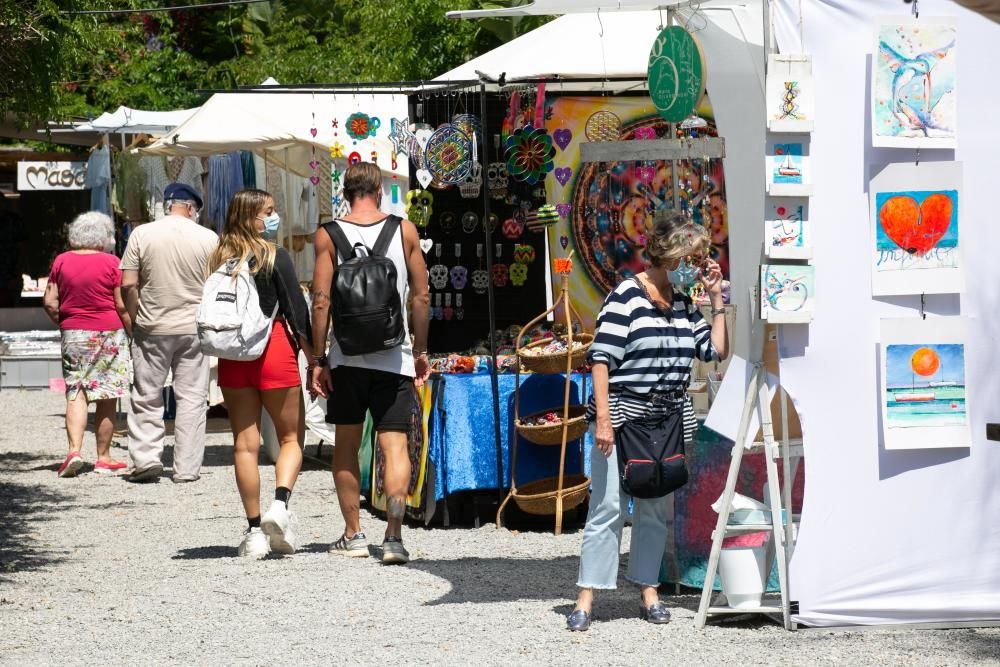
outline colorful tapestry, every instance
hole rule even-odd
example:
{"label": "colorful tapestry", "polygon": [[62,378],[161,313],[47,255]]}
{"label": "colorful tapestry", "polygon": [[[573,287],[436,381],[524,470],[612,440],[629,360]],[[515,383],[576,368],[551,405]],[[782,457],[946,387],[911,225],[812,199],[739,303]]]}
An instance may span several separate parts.
{"label": "colorful tapestry", "polygon": [[[407,506],[414,509],[421,509],[424,490],[424,480],[427,470],[428,430],[432,401],[432,383],[426,383],[415,390],[411,414],[414,427],[409,434],[408,449],[411,467],[411,474],[406,501]],[[375,473],[372,484],[371,502],[374,508],[384,512],[387,508],[387,499],[384,493],[384,482],[385,461],[380,448],[374,446]]]}
{"label": "colorful tapestry", "polygon": [[[557,148],[553,178],[546,178],[547,198],[560,214],[559,222],[549,228],[549,246],[556,257],[575,249],[576,269],[571,277],[571,297],[587,328],[592,328],[603,299],[620,281],[643,270],[645,262],[644,243],[656,210],[673,207],[673,181],[670,161],[583,163],[580,158],[580,144],[589,141],[636,140],[668,138],[669,129],[648,98],[560,97],[553,102],[545,125]],[[694,221],[709,228],[712,241],[711,256],[719,262],[727,279],[729,274],[728,228],[722,160],[677,161],[678,193],[682,211],[691,212]],[[706,102],[697,112],[709,121],[708,135],[715,135],[711,109]]]}

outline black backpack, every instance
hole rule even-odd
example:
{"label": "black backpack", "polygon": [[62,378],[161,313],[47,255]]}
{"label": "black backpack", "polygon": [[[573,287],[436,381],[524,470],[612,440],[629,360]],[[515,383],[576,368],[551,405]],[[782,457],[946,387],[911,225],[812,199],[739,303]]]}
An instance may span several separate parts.
{"label": "black backpack", "polygon": [[401,217],[388,215],[373,248],[369,249],[360,242],[352,245],[336,221],[322,225],[338,250],[338,262],[334,273],[331,298],[331,311],[334,337],[345,355],[354,356],[390,349],[403,343],[406,336],[400,295],[397,289],[397,271],[394,262],[385,256],[389,245],[401,223]]}

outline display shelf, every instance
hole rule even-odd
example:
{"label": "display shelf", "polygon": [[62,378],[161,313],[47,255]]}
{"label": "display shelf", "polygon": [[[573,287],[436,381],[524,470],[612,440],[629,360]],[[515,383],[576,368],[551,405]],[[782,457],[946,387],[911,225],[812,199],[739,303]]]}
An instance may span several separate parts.
{"label": "display shelf", "polygon": [[[593,339],[593,335],[586,333],[577,334],[577,341],[584,340],[584,349],[574,349],[573,323],[582,324],[582,320],[572,304],[569,294],[569,273],[564,271],[561,276],[561,292],[551,307],[520,329],[516,344],[517,357],[514,410],[514,420],[519,435],[524,436],[520,420],[520,377],[522,362],[526,357],[521,341],[561,306],[566,325],[565,340],[566,352],[547,355],[545,366],[547,372],[565,372],[565,386],[563,399],[561,427],[558,442],[548,440],[545,444],[560,445],[559,476],[525,483],[519,490],[517,483],[517,464],[519,438],[515,437],[512,444],[511,485],[510,491],[499,507],[496,518],[497,528],[501,526],[506,505],[512,500],[524,511],[529,513],[555,516],[554,534],[561,534],[563,513],[582,503],[589,495],[590,478],[584,475],[567,476],[565,472],[567,443],[575,438],[569,432],[571,420],[578,419],[580,406],[570,406],[570,399],[573,367],[581,363]],[[538,362],[538,358],[532,358],[532,362]],[[560,338],[556,334],[552,340]],[[581,449],[581,469],[583,456]]]}

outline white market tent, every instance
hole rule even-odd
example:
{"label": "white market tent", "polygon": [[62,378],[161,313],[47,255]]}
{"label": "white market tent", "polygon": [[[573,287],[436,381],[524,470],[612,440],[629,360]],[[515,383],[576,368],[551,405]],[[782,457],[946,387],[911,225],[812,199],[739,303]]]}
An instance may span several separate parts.
{"label": "white market tent", "polygon": [[[371,161],[372,151],[376,152],[379,165],[386,175],[408,178],[408,161],[400,158],[394,171],[389,160],[392,147],[387,138],[390,118],[406,119],[407,115],[407,97],[401,94],[330,93],[319,90],[304,93],[257,91],[241,93],[217,93],[183,123],[150,146],[140,150],[142,155],[212,155],[238,150],[251,151],[277,165],[301,176],[310,176],[313,172],[309,163],[318,156],[328,155],[330,146],[338,142],[342,147],[344,161],[355,150],[364,161]],[[378,136],[356,141],[346,134],[345,119],[354,112],[362,112],[378,119],[381,124]],[[332,119],[340,119],[338,128],[332,126]]]}
{"label": "white market tent", "polygon": [[147,111],[121,106],[113,112],[107,112],[89,122],[77,125],[74,130],[85,132],[139,134],[163,134],[171,130],[184,122],[197,112],[198,108],[185,109],[172,111]]}

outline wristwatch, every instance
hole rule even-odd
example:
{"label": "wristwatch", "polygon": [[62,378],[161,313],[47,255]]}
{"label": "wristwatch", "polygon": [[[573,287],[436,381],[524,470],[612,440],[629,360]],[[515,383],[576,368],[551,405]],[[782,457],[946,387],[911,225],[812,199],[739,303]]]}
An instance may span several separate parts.
{"label": "wristwatch", "polygon": [[712,308],[711,310],[711,314],[713,317],[719,315],[724,315],[725,313],[725,308],[723,307],[721,308]]}
{"label": "wristwatch", "polygon": [[327,355],[314,355],[313,358],[315,365],[324,367],[328,365],[328,359]]}

